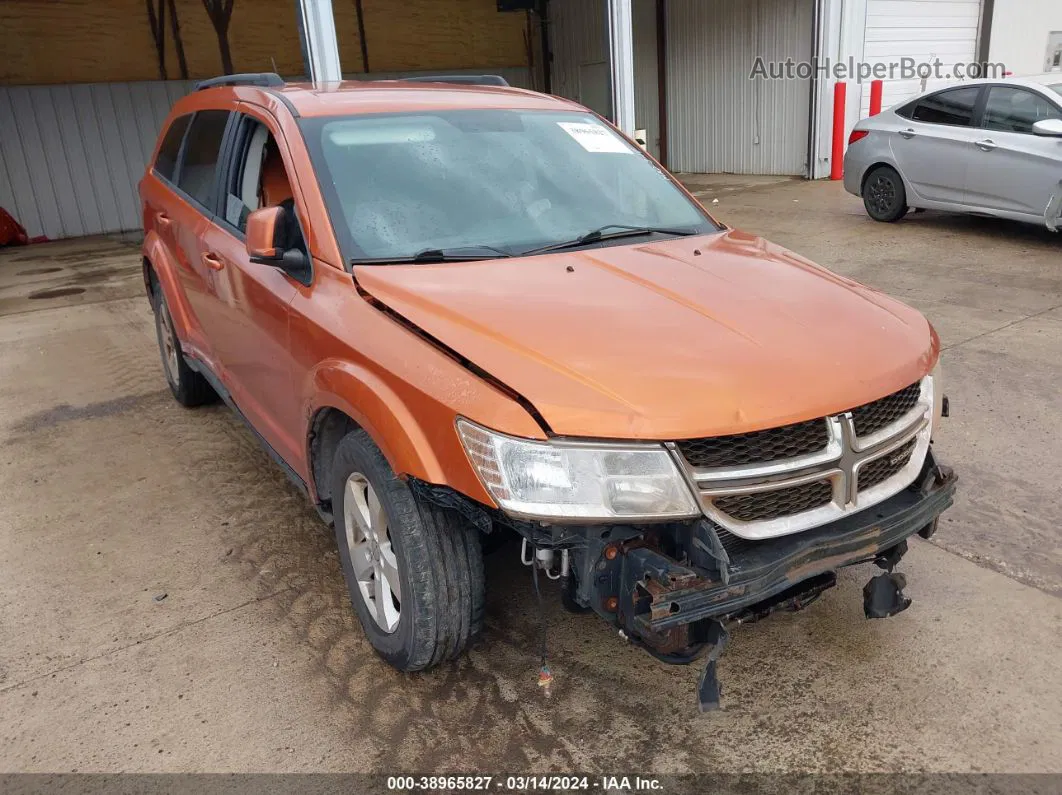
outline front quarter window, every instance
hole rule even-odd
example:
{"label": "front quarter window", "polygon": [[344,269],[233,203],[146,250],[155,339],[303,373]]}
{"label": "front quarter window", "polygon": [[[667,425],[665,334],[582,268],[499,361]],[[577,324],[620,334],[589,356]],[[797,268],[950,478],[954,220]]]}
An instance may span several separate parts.
{"label": "front quarter window", "polygon": [[304,128],[335,226],[352,259],[384,260],[409,258],[425,250],[486,249],[513,255],[564,241],[608,225],[696,232],[712,232],[718,228],[656,165],[599,119],[587,113],[472,109],[418,114],[398,114],[305,120]]}

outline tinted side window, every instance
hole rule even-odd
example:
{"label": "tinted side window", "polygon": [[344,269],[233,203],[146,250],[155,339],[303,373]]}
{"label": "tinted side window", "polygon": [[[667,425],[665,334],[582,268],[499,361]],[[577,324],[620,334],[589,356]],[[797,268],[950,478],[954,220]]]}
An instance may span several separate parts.
{"label": "tinted side window", "polygon": [[216,169],[222,140],[229,115],[229,111],[215,110],[196,112],[188,132],[178,179],[178,187],[200,203],[208,207],[212,206],[212,191],[214,186]]}
{"label": "tinted side window", "polygon": [[920,122],[959,126],[971,126],[975,107],[980,93],[980,87],[974,86],[943,91],[920,100],[914,109],[912,118]]}
{"label": "tinted side window", "polygon": [[166,133],[155,161],[154,168],[158,175],[168,180],[172,180],[176,166],[180,146],[191,119],[191,115],[183,115],[173,121]]}
{"label": "tinted side window", "polygon": [[911,119],[918,103],[910,103],[896,110],[896,114],[904,118]]}
{"label": "tinted side window", "polygon": [[1027,90],[1011,87],[993,86],[989,91],[983,125],[985,129],[993,130],[1026,133],[1032,133],[1033,124],[1044,119],[1062,119],[1059,109],[1045,98]]}

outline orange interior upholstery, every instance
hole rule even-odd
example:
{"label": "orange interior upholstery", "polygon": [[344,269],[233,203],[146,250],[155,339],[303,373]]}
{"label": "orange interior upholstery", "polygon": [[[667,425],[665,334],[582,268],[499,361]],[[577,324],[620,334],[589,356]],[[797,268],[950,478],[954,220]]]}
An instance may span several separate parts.
{"label": "orange interior upholstery", "polygon": [[282,158],[274,146],[267,146],[261,173],[261,207],[277,206],[293,196],[292,190],[285,170]]}

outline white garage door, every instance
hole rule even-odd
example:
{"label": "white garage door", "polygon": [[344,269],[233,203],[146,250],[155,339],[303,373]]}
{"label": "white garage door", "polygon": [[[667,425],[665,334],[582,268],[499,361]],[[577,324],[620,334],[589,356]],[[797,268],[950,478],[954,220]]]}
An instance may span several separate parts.
{"label": "white garage door", "polygon": [[667,75],[670,167],[675,171],[794,175],[805,174],[809,131],[810,81],[797,79],[749,79],[758,56],[769,62],[805,62],[811,59],[814,1],[810,0],[673,0],[667,3]]}
{"label": "white garage door", "polygon": [[[931,63],[937,59],[942,62],[941,73],[955,76],[955,64],[973,62],[976,57],[981,10],[981,0],[867,0],[865,31],[864,60],[869,63],[900,64],[905,57],[920,63]],[[883,107],[888,108],[922,92],[922,80],[915,78],[886,80],[883,89]],[[869,114],[870,85],[863,84],[861,118]],[[952,79],[928,80],[927,89],[957,81]]]}

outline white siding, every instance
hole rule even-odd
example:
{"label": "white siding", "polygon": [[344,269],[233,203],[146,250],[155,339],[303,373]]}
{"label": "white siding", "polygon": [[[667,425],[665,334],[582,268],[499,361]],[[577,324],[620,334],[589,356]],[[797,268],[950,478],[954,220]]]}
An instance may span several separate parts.
{"label": "white siding", "polygon": [[749,80],[750,74],[758,55],[768,61],[811,60],[814,0],[672,0],[667,7],[667,77],[669,124],[669,166],[676,171],[764,174],[805,174],[809,127],[810,83],[806,80]]}
{"label": "white siding", "polygon": [[134,229],[141,227],[140,208],[136,184],[142,175],[161,126],[173,102],[192,88],[192,81],[0,87],[0,204],[15,216],[31,237],[43,235],[53,239]]}
{"label": "white siding", "polygon": [[1062,46],[1062,4],[1055,0],[995,0],[990,42],[989,60],[1006,64],[1007,68],[1019,76],[1059,70],[1053,64],[1052,56],[1058,47]]}
{"label": "white siding", "polygon": [[[903,58],[911,58],[918,63],[931,63],[938,58],[942,63],[941,70],[944,75],[953,75],[956,62],[966,64],[976,60],[981,4],[980,0],[866,0],[865,39],[863,57],[867,63],[899,64]],[[902,80],[885,80],[883,88],[883,108],[891,107],[921,92],[923,82],[919,79]],[[860,94],[860,119],[869,115],[870,83],[863,84]],[[926,81],[928,88],[955,81],[951,79]]]}

